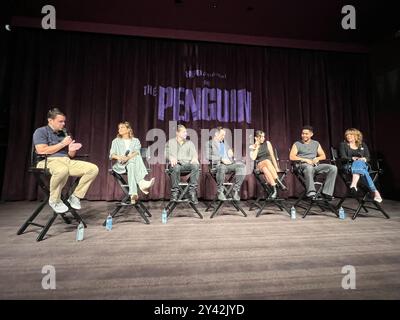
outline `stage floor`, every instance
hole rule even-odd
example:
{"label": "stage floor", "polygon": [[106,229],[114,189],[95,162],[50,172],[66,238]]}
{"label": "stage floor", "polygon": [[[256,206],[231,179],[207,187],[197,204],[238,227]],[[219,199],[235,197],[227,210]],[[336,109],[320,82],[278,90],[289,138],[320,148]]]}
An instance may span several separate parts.
{"label": "stage floor", "polygon": [[[392,218],[388,220],[379,213],[374,213],[351,220],[348,215],[345,220],[339,220],[331,213],[312,214],[302,219],[299,211],[296,220],[291,220],[287,214],[271,207],[266,214],[256,218],[255,211],[249,212],[246,202],[242,203],[248,217],[244,217],[228,205],[223,210],[223,214],[210,219],[210,212],[206,213],[204,204],[198,205],[205,219],[200,220],[190,207],[179,206],[166,225],[161,223],[162,201],[147,203],[153,216],[150,225],[145,225],[134,209],[127,213],[116,217],[112,231],[106,231],[102,223],[115,202],[93,202],[83,201],[82,215],[88,224],[83,242],[75,242],[76,224],[67,225],[58,217],[44,241],[36,242],[38,228],[31,226],[25,234],[17,236],[16,232],[38,203],[34,202],[11,202],[0,204],[0,299],[400,299],[400,202],[386,200],[382,204]],[[56,273],[56,290],[46,290],[42,289],[42,268],[46,265],[54,266]],[[347,265],[354,266],[356,273],[356,289],[342,289],[342,268]],[[50,212],[47,208],[39,221],[46,221]]]}

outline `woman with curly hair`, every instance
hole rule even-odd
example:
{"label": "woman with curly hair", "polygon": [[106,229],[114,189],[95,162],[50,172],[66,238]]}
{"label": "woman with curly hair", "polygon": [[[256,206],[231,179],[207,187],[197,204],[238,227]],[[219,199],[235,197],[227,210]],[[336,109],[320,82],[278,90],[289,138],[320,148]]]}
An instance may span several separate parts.
{"label": "woman with curly hair", "polygon": [[344,168],[352,174],[352,181],[350,186],[350,190],[353,195],[357,192],[357,185],[361,176],[365,179],[369,189],[374,195],[374,201],[378,202],[382,202],[382,198],[373,181],[369,173],[368,160],[369,162],[370,154],[368,147],[363,141],[363,136],[359,129],[351,128],[345,131],[345,140],[340,144],[339,151],[339,155],[341,159],[347,160],[351,162],[351,164]]}

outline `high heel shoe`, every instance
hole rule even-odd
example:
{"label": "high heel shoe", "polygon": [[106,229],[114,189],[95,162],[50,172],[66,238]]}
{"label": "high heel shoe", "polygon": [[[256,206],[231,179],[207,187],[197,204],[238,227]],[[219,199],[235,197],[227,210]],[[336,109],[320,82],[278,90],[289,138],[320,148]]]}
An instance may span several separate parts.
{"label": "high heel shoe", "polygon": [[287,190],[287,188],[282,182],[279,178],[274,181],[276,182],[278,187],[283,191]]}
{"label": "high heel shoe", "polygon": [[378,192],[376,194],[375,192],[374,201],[380,203],[383,201],[383,200]]}
{"label": "high heel shoe", "polygon": [[131,204],[136,204],[136,202],[138,199],[138,195],[136,194],[132,194],[131,197]]}
{"label": "high heel shoe", "polygon": [[156,178],[152,178],[150,181],[142,180],[138,183],[140,189],[143,193],[147,195],[149,193],[149,189],[154,185],[155,179]]}

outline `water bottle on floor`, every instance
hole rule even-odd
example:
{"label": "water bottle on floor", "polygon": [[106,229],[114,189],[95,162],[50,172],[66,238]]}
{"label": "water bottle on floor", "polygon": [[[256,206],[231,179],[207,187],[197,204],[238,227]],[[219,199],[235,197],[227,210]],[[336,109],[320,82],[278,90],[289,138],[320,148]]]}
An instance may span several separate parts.
{"label": "water bottle on floor", "polygon": [[167,212],[164,208],[162,212],[162,224],[166,224],[167,222],[168,217],[167,216]]}
{"label": "water bottle on floor", "polygon": [[85,229],[83,224],[81,220],[77,228],[76,241],[83,241],[84,235],[84,229]]}
{"label": "water bottle on floor", "polygon": [[112,216],[109,214],[106,220],[106,229],[107,231],[111,231],[112,227]]}
{"label": "water bottle on floor", "polygon": [[296,219],[296,210],[294,206],[292,206],[290,212],[291,219]]}
{"label": "water bottle on floor", "polygon": [[344,220],[346,216],[343,207],[340,207],[339,212],[339,219]]}

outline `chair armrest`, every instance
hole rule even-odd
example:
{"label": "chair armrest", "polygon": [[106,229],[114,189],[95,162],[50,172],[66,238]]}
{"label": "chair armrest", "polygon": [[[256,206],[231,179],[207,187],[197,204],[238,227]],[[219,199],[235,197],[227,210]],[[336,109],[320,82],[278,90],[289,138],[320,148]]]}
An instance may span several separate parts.
{"label": "chair armrest", "polygon": [[[280,159],[276,162],[280,163],[278,164],[285,163],[285,168],[282,170],[278,172],[286,172],[290,171],[289,168],[289,166],[290,160],[284,160]],[[281,165],[280,166],[281,168]]]}
{"label": "chair armrest", "polygon": [[[47,171],[47,165],[48,157],[52,155],[50,154],[40,154],[36,153],[36,158],[43,158],[45,159],[39,160],[41,161],[45,160],[45,165],[43,169],[43,170]],[[35,165],[35,166],[32,166],[32,168],[36,168],[37,163],[40,161],[37,161]],[[39,159],[35,159],[37,160]]]}
{"label": "chair armrest", "polygon": [[78,154],[73,157],[75,158],[89,158],[89,154]]}
{"label": "chair armrest", "polygon": [[382,167],[383,159],[378,158],[376,159],[372,158],[374,159],[369,159],[368,163],[370,171],[376,171],[380,173],[384,172],[383,171]]}
{"label": "chair armrest", "polygon": [[329,159],[328,158],[324,160],[320,160],[319,163],[328,164],[336,164],[335,160]]}

